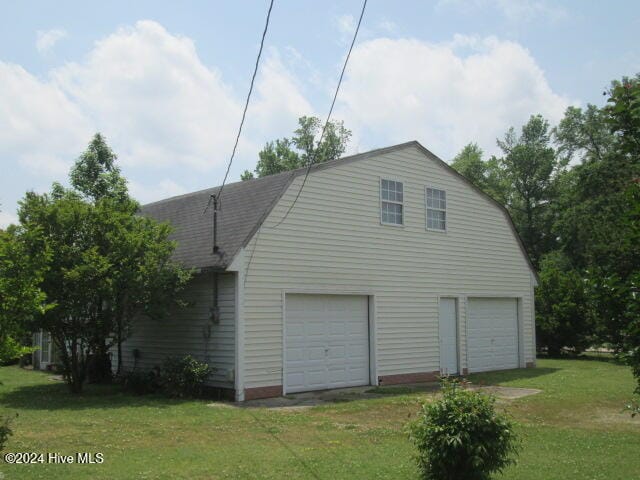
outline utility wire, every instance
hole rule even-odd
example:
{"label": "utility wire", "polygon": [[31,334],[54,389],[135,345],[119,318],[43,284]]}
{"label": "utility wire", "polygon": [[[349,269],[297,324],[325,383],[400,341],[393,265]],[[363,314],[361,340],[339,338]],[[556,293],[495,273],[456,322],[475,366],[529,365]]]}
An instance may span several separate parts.
{"label": "utility wire", "polygon": [[338,82],[326,120],[319,140],[316,148],[308,163],[303,181],[292,203],[281,220],[271,228],[277,228],[285,221],[297,202],[302,192],[311,169],[315,162],[317,153],[320,148],[330,120],[341,85],[348,62],[358,35],[363,16],[367,5],[367,0],[364,0],[359,18],[350,47],[347,54]]}
{"label": "utility wire", "polygon": [[[351,53],[355,44],[367,3],[367,0],[364,0],[360,15],[353,38],[344,63],[327,117],[318,143],[318,147],[320,146],[330,120],[335,103]],[[300,196],[305,184],[311,168],[314,163],[318,148],[315,149],[313,157],[309,161],[303,182],[293,202],[284,216],[273,228],[276,228],[285,221]],[[261,232],[263,227],[260,227],[257,232],[255,242],[245,270],[244,283],[246,286],[249,270],[251,265]]]}
{"label": "utility wire", "polygon": [[249,90],[246,99],[239,129],[236,137],[235,142],[225,175],[221,186],[217,195],[219,201],[220,199],[234,159],[246,116],[247,111],[259,65],[262,53],[266,35],[268,30],[271,14],[274,2],[274,0],[271,0],[267,14],[265,25],[262,35],[259,51],[257,56]]}

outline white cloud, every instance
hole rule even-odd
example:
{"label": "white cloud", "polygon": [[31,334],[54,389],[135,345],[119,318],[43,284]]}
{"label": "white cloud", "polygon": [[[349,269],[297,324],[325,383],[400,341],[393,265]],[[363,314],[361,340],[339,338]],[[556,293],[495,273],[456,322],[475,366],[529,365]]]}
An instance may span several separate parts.
{"label": "white cloud", "polygon": [[269,57],[262,63],[260,76],[256,91],[256,98],[249,107],[251,115],[248,127],[253,129],[253,138],[263,137],[270,140],[276,136],[289,135],[297,126],[296,120],[302,115],[313,115],[313,108],[303,94],[303,87],[295,76],[285,66],[276,50],[271,50]]}
{"label": "white cloud", "polygon": [[[101,131],[118,154],[123,166],[167,169],[178,168],[211,171],[227,163],[241,116],[241,109],[248,84],[239,86],[237,91],[225,83],[220,72],[203,64],[191,39],[169,33],[158,22],[140,21],[133,26],[122,28],[96,43],[83,61],[66,64],[49,72],[47,80],[39,79],[17,65],[0,63],[0,133],[0,153],[6,158],[18,158],[22,164],[60,179],[66,172],[70,164],[86,146],[93,132]],[[299,91],[299,86],[274,49],[263,61],[246,126],[253,136],[243,135],[238,152],[253,160],[266,135],[282,135],[289,132],[299,114],[310,112],[310,106]]]}
{"label": "white cloud", "polygon": [[[97,42],[84,59],[52,70],[46,78],[38,78],[19,66],[0,62],[0,158],[13,159],[39,174],[38,183],[64,178],[71,162],[80,154],[95,131],[101,131],[118,154],[130,181],[131,192],[144,203],[194,189],[193,178],[209,186],[221,180],[235,137],[249,80],[233,89],[218,70],[202,63],[192,39],[172,34],[154,21],[140,21]],[[511,125],[520,125],[533,113],[540,113],[557,122],[569,101],[553,92],[542,71],[526,49],[516,43],[487,38],[457,35],[448,43],[434,44],[412,39],[375,38],[359,43],[353,52],[334,117],[354,131],[350,151],[361,150],[416,138],[445,158],[450,158],[468,141],[477,141],[489,152],[495,151],[495,139]],[[292,134],[299,114],[317,114],[307,97],[306,89],[324,92],[318,114],[323,115],[333,92],[337,68],[319,78],[313,66],[294,49],[268,49],[263,59],[234,168],[234,172],[254,166],[258,150],[266,140]],[[341,23],[353,33],[353,17],[345,16]]]}
{"label": "white cloud", "polygon": [[7,227],[11,224],[17,224],[18,220],[17,216],[14,215],[10,213],[4,211],[0,211],[0,227],[1,229],[5,229]]}
{"label": "white cloud", "polygon": [[396,23],[387,19],[382,19],[378,24],[378,26],[382,31],[393,34],[397,32],[398,26]]}
{"label": "white cloud", "polygon": [[130,180],[128,185],[130,193],[135,199],[144,204],[170,197],[188,193],[189,190],[183,186],[170,179],[165,179],[155,184],[151,185],[147,184],[143,184],[134,180]]}
{"label": "white cloud", "polygon": [[89,140],[91,130],[85,117],[78,107],[65,96],[54,83],[41,81],[21,67],[17,65],[0,62],[0,103],[3,107],[0,111],[0,157],[14,159],[31,171],[37,173],[60,175],[66,173],[69,164],[78,155]]}
{"label": "white cloud", "polygon": [[122,28],[97,43],[84,62],[68,64],[56,70],[53,75],[61,90],[94,120],[96,128],[104,133],[119,153],[123,164],[165,166],[180,164],[203,170],[220,165],[225,160],[221,153],[228,151],[240,117],[240,108],[230,87],[225,84],[217,70],[207,68],[198,57],[194,44],[189,38],[172,35],[156,22],[140,21],[133,27]]}
{"label": "white cloud", "polygon": [[356,27],[355,21],[353,15],[349,14],[344,14],[339,16],[335,19],[336,25],[340,33],[346,37],[352,37]]}
{"label": "white cloud", "polygon": [[341,93],[338,117],[344,118],[346,125],[359,132],[361,137],[377,146],[414,139],[418,139],[428,148],[447,159],[452,157],[467,142],[476,141],[489,153],[496,152],[495,138],[502,136],[509,125],[520,126],[531,114],[540,113],[553,123],[559,120],[570,101],[552,91],[541,69],[526,49],[517,43],[499,40],[493,37],[483,38],[457,36],[447,44],[432,44],[413,39],[396,39],[380,38],[362,43],[354,50]]}
{"label": "white cloud", "polygon": [[41,54],[45,54],[49,52],[56,44],[60,40],[68,36],[67,30],[57,28],[49,30],[37,32],[36,47]]}
{"label": "white cloud", "polygon": [[540,18],[554,22],[567,18],[568,12],[562,7],[544,0],[440,0],[436,6],[440,8],[445,7],[453,7],[460,11],[467,14],[472,13],[489,8],[496,10],[508,20],[513,23],[519,23],[528,22]]}

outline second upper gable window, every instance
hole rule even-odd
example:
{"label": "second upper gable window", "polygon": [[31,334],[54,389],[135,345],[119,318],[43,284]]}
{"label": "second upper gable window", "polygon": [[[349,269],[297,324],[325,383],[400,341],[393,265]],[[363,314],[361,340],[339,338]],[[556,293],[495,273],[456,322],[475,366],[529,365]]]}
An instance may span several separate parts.
{"label": "second upper gable window", "polygon": [[403,225],[403,183],[398,181],[383,179],[381,181],[381,222],[384,224],[399,225]]}
{"label": "second upper gable window", "polygon": [[428,187],[426,189],[426,210],[427,218],[426,217],[427,230],[446,231],[446,191]]}

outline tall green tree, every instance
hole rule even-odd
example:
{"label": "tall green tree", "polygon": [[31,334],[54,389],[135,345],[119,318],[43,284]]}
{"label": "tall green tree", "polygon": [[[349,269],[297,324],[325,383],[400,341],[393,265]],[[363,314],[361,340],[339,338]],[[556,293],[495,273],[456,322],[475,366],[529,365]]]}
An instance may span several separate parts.
{"label": "tall green tree", "polygon": [[137,215],[138,204],[128,196],[125,182],[114,163],[115,157],[101,136],[96,135],[85,153],[79,158],[70,175],[74,189],[67,189],[55,183],[50,193],[40,195],[29,191],[20,204],[19,219],[26,233],[40,231],[50,257],[40,287],[54,307],[37,317],[37,326],[50,332],[61,356],[65,377],[72,392],[80,392],[88,374],[100,366],[110,371],[110,365],[105,365],[107,352],[114,344],[123,342],[135,316],[144,312],[157,317],[165,315],[190,277],[190,273],[170,260],[176,244],[168,239],[170,226]]}
{"label": "tall green tree", "polygon": [[287,138],[279,139],[267,143],[259,153],[259,160],[253,173],[247,170],[241,176],[241,180],[248,180],[257,177],[262,177],[307,166],[311,163],[321,163],[340,157],[344,152],[351,136],[351,131],[345,128],[341,121],[329,121],[325,133],[320,142],[323,125],[320,119],[316,117],[303,116],[298,119],[298,126],[291,139]]}
{"label": "tall green tree", "polygon": [[549,122],[539,115],[535,115],[523,126],[519,136],[513,127],[506,134],[503,140],[498,140],[498,145],[505,155],[499,159],[499,166],[502,173],[504,185],[511,185],[505,199],[505,204],[510,213],[535,266],[538,268],[542,255],[555,249],[555,237],[550,233],[553,222],[551,206],[556,196],[556,178],[566,164],[559,161],[551,144]]}
{"label": "tall green tree", "polygon": [[563,187],[557,203],[557,213],[554,228],[562,249],[571,260],[573,267],[579,269],[589,281],[595,326],[599,341],[609,343],[618,351],[628,351],[628,328],[637,318],[629,309],[630,305],[637,302],[638,287],[636,277],[640,269],[638,222],[634,218],[637,200],[634,194],[640,174],[640,149],[638,145],[640,108],[638,78],[614,82],[608,93],[608,104],[601,109],[589,104],[585,110],[570,108],[555,131],[559,150],[570,154],[571,158],[580,162],[563,177]]}
{"label": "tall green tree", "polygon": [[542,256],[555,248],[556,238],[552,235],[553,213],[551,207],[558,193],[557,184],[567,162],[559,159],[551,143],[551,133],[549,124],[540,114],[531,117],[518,134],[513,127],[508,130],[503,139],[496,141],[504,154],[500,157],[492,157],[487,161],[482,161],[482,151],[477,144],[468,144],[453,160],[452,167],[489,195],[505,206],[509,212],[528,252],[535,266],[539,266]]}
{"label": "tall green tree", "polygon": [[545,346],[549,355],[558,356],[566,346],[578,354],[583,351],[593,343],[594,328],[591,324],[592,318],[590,314],[589,287],[582,272],[572,266],[569,258],[559,251],[555,251],[547,254],[542,258],[539,275],[540,280],[536,292],[536,339],[539,346]]}
{"label": "tall green tree", "polygon": [[69,175],[71,184],[75,190],[82,194],[91,201],[95,202],[103,198],[110,198],[125,201],[129,200],[126,181],[116,164],[117,157],[100,133],[96,133],[86,149],[77,160]]}
{"label": "tall green tree", "polygon": [[36,315],[44,312],[47,308],[46,297],[40,286],[45,270],[50,255],[43,241],[41,234],[37,229],[29,231],[19,226],[12,225],[5,231],[0,231],[0,363],[9,362],[25,351],[20,342],[24,336],[28,334],[30,325]]}
{"label": "tall green tree", "polygon": [[504,204],[508,195],[508,191],[509,185],[505,185],[503,175],[497,158],[492,156],[488,161],[483,160],[483,150],[475,143],[470,143],[464,147],[458,155],[452,161],[451,166],[469,180],[475,185],[498,201]]}

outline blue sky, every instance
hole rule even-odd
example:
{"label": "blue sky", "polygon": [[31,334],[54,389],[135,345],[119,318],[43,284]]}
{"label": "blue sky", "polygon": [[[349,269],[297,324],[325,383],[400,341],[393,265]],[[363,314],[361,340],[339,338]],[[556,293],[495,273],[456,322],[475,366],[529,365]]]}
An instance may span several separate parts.
{"label": "blue sky", "polygon": [[[0,23],[0,209],[0,227],[14,220],[17,202],[27,190],[47,191],[52,181],[65,181],[68,169],[96,131],[102,131],[117,153],[133,194],[143,202],[219,184],[230,154],[268,5],[267,1],[223,2],[160,2],[3,1]],[[447,161],[468,142],[477,141],[487,154],[496,153],[495,139],[513,125],[520,126],[531,114],[541,113],[555,124],[568,105],[603,104],[602,91],[612,79],[640,72],[640,2],[623,2],[520,0],[478,0],[396,1],[370,0],[334,115],[354,131],[349,153],[416,139]],[[265,140],[290,135],[300,114],[324,116],[362,3],[358,1],[310,1],[276,0],[263,58],[245,130],[230,178],[236,180],[242,170],[252,167]]]}

